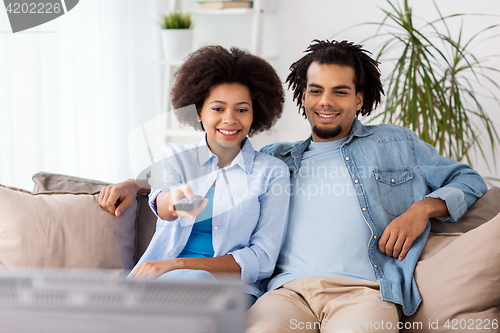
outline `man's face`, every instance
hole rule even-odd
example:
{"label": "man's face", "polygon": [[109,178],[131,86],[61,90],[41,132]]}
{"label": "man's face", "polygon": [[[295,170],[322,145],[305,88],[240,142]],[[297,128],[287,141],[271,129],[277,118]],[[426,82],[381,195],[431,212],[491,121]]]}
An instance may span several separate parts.
{"label": "man's face", "polygon": [[363,106],[363,93],[355,91],[354,78],[355,73],[353,68],[334,64],[320,64],[317,62],[312,62],[307,71],[307,84],[303,96],[302,102],[305,108],[306,115],[311,125],[313,142],[323,142],[337,140],[347,136],[350,132],[356,113]]}

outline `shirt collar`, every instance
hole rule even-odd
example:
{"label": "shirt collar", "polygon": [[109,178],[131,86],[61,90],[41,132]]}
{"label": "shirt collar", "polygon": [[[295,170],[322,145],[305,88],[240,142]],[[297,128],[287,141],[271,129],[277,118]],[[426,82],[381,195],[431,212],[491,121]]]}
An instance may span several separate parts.
{"label": "shirt collar", "polygon": [[310,135],[307,139],[302,142],[297,146],[295,146],[286,151],[282,152],[281,155],[284,156],[291,154],[292,154],[293,157],[300,155],[302,155],[309,145],[312,140],[312,135]]}
{"label": "shirt collar", "polygon": [[231,164],[232,165],[238,165],[246,172],[251,174],[254,159],[255,157],[255,151],[252,146],[250,141],[248,138],[244,138],[242,142],[242,148],[240,152],[235,158]]}
{"label": "shirt collar", "polygon": [[355,118],[349,135],[347,140],[346,143],[349,143],[352,139],[353,136],[361,137],[365,137],[372,134],[372,132],[367,129],[361,122],[358,118]]}
{"label": "shirt collar", "polygon": [[[242,148],[241,150],[232,162],[230,166],[238,165],[246,172],[251,174],[254,159],[255,157],[255,151],[248,138],[244,138],[242,142]],[[208,162],[214,155],[208,146],[206,139],[206,133],[205,135],[198,144],[198,160],[201,166]]]}

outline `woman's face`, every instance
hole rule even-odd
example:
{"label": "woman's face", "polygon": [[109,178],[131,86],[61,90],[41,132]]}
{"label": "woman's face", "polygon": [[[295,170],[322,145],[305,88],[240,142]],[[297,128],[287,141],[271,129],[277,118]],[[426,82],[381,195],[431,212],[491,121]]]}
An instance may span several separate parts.
{"label": "woman's face", "polygon": [[202,108],[199,117],[207,134],[207,142],[210,148],[211,143],[217,143],[224,147],[229,148],[235,145],[241,146],[241,141],[245,138],[249,131],[253,120],[253,110],[252,101],[248,87],[235,83],[230,84],[222,84],[212,88],[209,95],[205,100]]}

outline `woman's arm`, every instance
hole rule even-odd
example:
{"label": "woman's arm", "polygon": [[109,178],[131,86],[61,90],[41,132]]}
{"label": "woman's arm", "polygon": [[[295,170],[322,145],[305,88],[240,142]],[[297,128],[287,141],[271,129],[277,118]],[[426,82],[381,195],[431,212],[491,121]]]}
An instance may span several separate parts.
{"label": "woman's arm", "polygon": [[288,219],[288,215],[290,188],[289,170],[285,163],[279,161],[270,172],[262,169],[262,173],[268,175],[266,190],[259,198],[260,206],[259,220],[249,240],[249,246],[230,252],[241,267],[241,273],[242,281],[246,283],[253,283],[257,281],[271,276],[274,271],[277,259],[284,240]]}
{"label": "woman's arm", "polygon": [[131,278],[155,278],[170,271],[178,269],[183,269],[204,270],[213,273],[226,273],[241,274],[241,269],[232,255],[224,255],[224,256],[208,258],[178,258],[161,260],[147,261],[140,264],[130,275]]}

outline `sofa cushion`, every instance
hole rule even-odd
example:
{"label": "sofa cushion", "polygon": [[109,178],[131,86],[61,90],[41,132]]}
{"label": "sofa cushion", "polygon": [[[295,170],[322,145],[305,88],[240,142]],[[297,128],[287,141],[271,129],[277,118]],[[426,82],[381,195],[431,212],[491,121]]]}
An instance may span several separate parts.
{"label": "sofa cushion", "polygon": [[0,185],[0,262],[0,266],[9,267],[21,267],[82,268],[131,269],[134,264],[135,238],[135,223],[137,207],[137,202],[118,218],[104,210],[98,204],[98,193],[89,194],[85,193],[56,192],[33,194],[28,191]]}
{"label": "sofa cushion", "polygon": [[[39,172],[32,177],[34,184],[33,192],[56,191],[83,192],[98,192],[103,186],[110,185],[109,183],[72,176],[43,172]],[[155,231],[157,218],[149,206],[147,195],[138,195],[138,210],[136,224],[136,247],[135,260],[137,261],[142,255],[148,246]]]}
{"label": "sofa cushion", "polygon": [[81,178],[72,176],[43,172],[39,172],[32,176],[32,179],[34,183],[33,193],[37,193],[51,191],[83,192],[98,192],[103,186],[110,185],[110,183],[103,182],[95,180]]}
{"label": "sofa cushion", "polygon": [[[493,320],[500,319],[500,213],[496,217],[476,228],[462,235],[438,234],[431,235],[422,256],[415,269],[415,278],[422,297],[422,303],[413,315],[405,319],[406,322],[423,323],[423,330],[418,328],[403,330],[401,332],[431,332],[468,331],[472,328],[487,331],[492,330]],[[429,329],[429,319],[432,324],[438,322],[438,327]]]}
{"label": "sofa cushion", "polygon": [[137,217],[137,242],[136,244],[137,248],[136,257],[136,261],[138,261],[147,248],[156,230],[157,217],[152,210],[149,205],[149,199],[147,195],[138,195],[137,197],[139,201],[139,209]]}
{"label": "sofa cushion", "polygon": [[431,219],[431,232],[438,233],[464,233],[469,231],[490,220],[498,214],[500,213],[500,187],[493,187],[486,192],[469,210],[457,223],[449,222],[444,222],[437,219]]}

